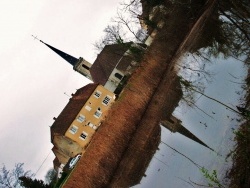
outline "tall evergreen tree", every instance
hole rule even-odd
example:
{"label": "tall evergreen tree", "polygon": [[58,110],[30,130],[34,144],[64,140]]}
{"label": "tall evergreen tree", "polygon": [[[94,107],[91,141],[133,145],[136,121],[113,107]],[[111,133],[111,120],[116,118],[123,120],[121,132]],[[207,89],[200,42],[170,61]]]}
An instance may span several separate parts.
{"label": "tall evergreen tree", "polygon": [[19,177],[20,182],[21,180],[20,185],[27,188],[49,188],[50,186],[46,184],[41,180],[33,179],[29,177],[21,176],[23,177]]}

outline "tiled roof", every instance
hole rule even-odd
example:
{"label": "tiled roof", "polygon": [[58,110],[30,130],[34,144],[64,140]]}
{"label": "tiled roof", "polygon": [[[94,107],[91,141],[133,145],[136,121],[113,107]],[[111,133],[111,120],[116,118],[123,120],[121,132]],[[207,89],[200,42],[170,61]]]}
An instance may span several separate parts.
{"label": "tiled roof", "polygon": [[91,75],[94,82],[94,83],[98,83],[102,85],[104,85],[108,79],[113,70],[116,66],[119,61],[122,57],[125,52],[126,52],[128,48],[126,45],[117,44],[113,44],[111,45],[106,45],[104,48],[97,57],[97,58],[91,67],[90,70]]}
{"label": "tiled roof", "polygon": [[98,85],[99,84],[89,84],[77,90],[76,92],[65,107],[60,114],[55,120],[51,127],[51,143],[53,140],[53,135],[57,134],[64,135],[71,124],[74,120],[81,109],[91,95],[94,91]]}

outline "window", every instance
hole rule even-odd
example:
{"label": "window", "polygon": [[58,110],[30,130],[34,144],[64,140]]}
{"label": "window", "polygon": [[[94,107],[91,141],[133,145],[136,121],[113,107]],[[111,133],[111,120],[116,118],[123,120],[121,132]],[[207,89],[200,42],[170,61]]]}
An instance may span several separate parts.
{"label": "window", "polygon": [[85,120],[85,116],[81,114],[77,117],[77,121],[81,123]]}
{"label": "window", "polygon": [[89,67],[87,65],[83,64],[82,63],[82,67],[88,70],[89,70]]}
{"label": "window", "polygon": [[101,102],[105,105],[109,105],[108,104],[111,99],[111,97],[109,96],[105,96],[104,100]]}
{"label": "window", "polygon": [[87,140],[86,139],[88,135],[87,133],[83,131],[80,136],[79,138],[83,140]]}
{"label": "window", "polygon": [[89,122],[88,123],[87,125],[95,130],[98,128],[97,126]]}
{"label": "window", "polygon": [[78,128],[78,127],[74,125],[72,126],[71,126],[69,131],[71,134],[75,134],[77,132]]}
{"label": "window", "polygon": [[90,122],[89,121],[87,125],[92,128],[94,127],[92,126],[96,126]]}
{"label": "window", "polygon": [[98,98],[100,97],[102,93],[101,92],[97,90],[98,91],[95,91],[94,95],[97,99]]}
{"label": "window", "polygon": [[115,77],[119,79],[120,81],[123,77],[121,74],[117,73],[115,73]]}
{"label": "window", "polygon": [[91,111],[91,107],[87,105],[85,107],[86,110]]}
{"label": "window", "polygon": [[94,113],[94,117],[99,118],[102,114],[102,113],[99,109]]}

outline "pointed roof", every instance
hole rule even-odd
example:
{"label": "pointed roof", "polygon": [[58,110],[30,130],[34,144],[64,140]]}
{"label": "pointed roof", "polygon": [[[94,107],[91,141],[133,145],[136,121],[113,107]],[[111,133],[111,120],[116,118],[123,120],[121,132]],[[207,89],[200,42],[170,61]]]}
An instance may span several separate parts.
{"label": "pointed roof", "polygon": [[215,151],[207,145],[192,133],[187,129],[183,126],[181,126],[178,128],[178,132],[183,135],[196,142],[208,148],[213,151]]}
{"label": "pointed roof", "polygon": [[161,125],[169,130],[174,133],[177,132],[190,139],[210,149],[210,150],[215,151],[207,145],[202,141],[186,128],[182,125],[180,120],[172,116],[169,120],[161,121]]}
{"label": "pointed roof", "polygon": [[78,62],[78,59],[64,52],[59,50],[56,48],[55,48],[52,46],[46,43],[41,40],[38,40],[44,44],[60,56],[69,63],[73,66]]}

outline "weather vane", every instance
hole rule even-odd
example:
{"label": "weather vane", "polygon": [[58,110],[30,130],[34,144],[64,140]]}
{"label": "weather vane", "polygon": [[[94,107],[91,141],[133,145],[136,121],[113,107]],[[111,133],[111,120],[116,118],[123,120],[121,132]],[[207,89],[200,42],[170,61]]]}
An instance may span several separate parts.
{"label": "weather vane", "polygon": [[65,91],[64,93],[65,95],[69,97],[71,96],[69,95],[68,95]]}
{"label": "weather vane", "polygon": [[33,40],[37,40],[43,43],[45,43],[36,36],[32,35],[31,36],[35,39]]}
{"label": "weather vane", "polygon": [[40,40],[36,37],[38,36],[31,35],[34,39],[35,40]]}

